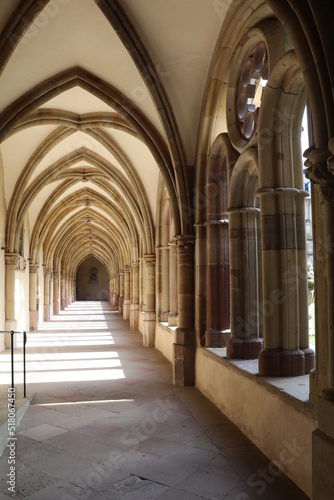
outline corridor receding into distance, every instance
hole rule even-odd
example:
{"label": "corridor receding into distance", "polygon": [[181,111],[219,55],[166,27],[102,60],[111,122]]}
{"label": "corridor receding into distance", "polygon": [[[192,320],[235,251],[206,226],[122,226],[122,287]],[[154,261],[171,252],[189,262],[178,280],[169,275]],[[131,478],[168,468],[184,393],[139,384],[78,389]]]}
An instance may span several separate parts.
{"label": "corridor receding into distance", "polygon": [[[308,498],[288,479],[211,403],[194,387],[177,387],[172,384],[172,365],[156,350],[143,348],[141,333],[128,331],[127,325],[107,302],[74,302],[58,315],[41,324],[39,330],[28,335],[27,350],[27,377],[28,397],[36,393],[17,430],[18,470],[17,498],[63,500],[82,498],[119,500],[178,499],[182,500],[256,498],[272,500],[286,498],[303,499]],[[8,453],[6,449],[1,459],[1,499],[7,498],[6,472]],[[1,372],[9,377],[9,350],[0,353]],[[16,372],[16,388],[18,397],[22,391],[22,372]],[[17,370],[20,366],[22,345],[18,345],[15,354]],[[261,471],[267,471],[266,480],[260,478]]]}

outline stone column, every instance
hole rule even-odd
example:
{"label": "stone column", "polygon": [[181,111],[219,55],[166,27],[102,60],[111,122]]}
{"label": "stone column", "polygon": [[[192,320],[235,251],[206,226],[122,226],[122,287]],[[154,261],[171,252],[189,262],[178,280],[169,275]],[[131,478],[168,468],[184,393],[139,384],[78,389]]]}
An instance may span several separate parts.
{"label": "stone column", "polygon": [[123,309],[124,291],[124,270],[121,270],[119,274],[120,284],[119,294],[118,305],[118,309],[119,313],[123,314]]}
{"label": "stone column", "polygon": [[124,291],[123,312],[123,318],[124,320],[128,320],[130,316],[130,273],[131,269],[130,266],[125,266],[124,271]]}
{"label": "stone column", "polygon": [[66,278],[64,274],[61,274],[61,310],[64,310],[66,306]]}
{"label": "stone column", "polygon": [[253,207],[227,210],[229,211],[230,279],[231,321],[231,338],[227,340],[227,358],[244,359],[257,359],[259,353],[263,348],[263,339],[259,337],[260,329],[259,306],[259,285],[258,254],[259,250],[258,245],[259,217],[260,209]]}
{"label": "stone column", "polygon": [[50,321],[50,283],[51,271],[45,267],[44,268],[44,321]]}
{"label": "stone column", "polygon": [[296,226],[296,198],[301,195],[299,189],[284,187],[280,188],[264,188],[257,192],[261,202],[261,220],[263,283],[263,301],[260,305],[260,312],[263,316],[264,336],[264,348],[259,355],[259,375],[264,376],[297,376],[305,374],[305,354],[300,349],[299,300],[298,281],[298,256]]}
{"label": "stone column", "polygon": [[168,326],[177,326],[178,310],[178,293],[177,291],[178,287],[177,264],[177,255],[176,242],[174,238],[169,244],[169,307],[168,322]]}
{"label": "stone column", "polygon": [[68,274],[66,277],[66,305],[70,305],[71,303],[71,278]]}
{"label": "stone column", "polygon": [[60,306],[60,281],[60,273],[58,272],[54,272],[53,275],[53,312],[55,315],[59,314]]}
{"label": "stone column", "polygon": [[221,311],[222,307],[221,286],[220,282],[222,277],[220,258],[222,243],[220,231],[220,224],[224,222],[220,220],[208,220],[205,224],[207,231],[207,316],[207,329],[205,335],[205,347],[223,347],[223,329],[221,323]]}
{"label": "stone column", "polygon": [[170,280],[170,270],[169,253],[170,247],[167,245],[160,247],[161,265],[161,293],[160,316],[160,321],[166,322],[168,319],[170,307],[169,302],[170,294],[169,290]]}
{"label": "stone column", "polygon": [[155,267],[156,257],[153,253],[149,255],[144,255],[145,267],[145,285],[146,283],[145,296],[146,297],[145,304],[143,326],[143,346],[148,347],[154,347],[155,337],[155,325],[156,321],[155,304]]}
{"label": "stone column", "polygon": [[318,407],[318,428],[312,433],[312,499],[317,500],[329,499],[333,498],[334,484],[333,468],[334,458],[334,306],[334,174],[334,137],[329,142],[329,149],[332,154],[325,148],[314,149],[305,153],[308,160],[304,163],[308,168],[305,174],[315,186],[312,192],[313,212],[320,217],[315,217],[315,234],[313,235],[315,243],[314,253],[316,321],[316,371],[310,374],[310,389],[313,384],[313,393],[317,393],[320,387],[320,395],[314,400]]}
{"label": "stone column", "polygon": [[37,330],[38,324],[37,296],[38,277],[37,274],[39,266],[36,264],[31,264],[30,262],[29,269],[29,309],[30,313],[29,324],[31,331]]}
{"label": "stone column", "polygon": [[118,308],[119,295],[120,285],[120,277],[118,271],[115,275],[115,290],[113,302],[113,306],[116,308]]}
{"label": "stone column", "polygon": [[[17,322],[15,316],[15,273],[18,263],[19,256],[15,253],[6,253],[5,256],[5,330],[7,331],[16,330],[17,326]],[[9,348],[11,339],[10,340],[10,335],[5,335],[5,348]]]}
{"label": "stone column", "polygon": [[71,280],[72,292],[72,302],[76,301],[76,278],[72,276]]}
{"label": "stone column", "polygon": [[194,246],[195,240],[193,235],[181,235],[176,238],[177,245],[178,259],[178,326],[175,333],[173,372],[173,385],[188,386],[194,385],[194,368],[196,344],[195,340],[194,321]]}
{"label": "stone column", "polygon": [[108,301],[111,306],[113,303],[114,285],[114,277],[109,277],[109,290]]}
{"label": "stone column", "polygon": [[139,326],[139,262],[133,262],[131,266],[132,270],[131,277],[132,277],[131,284],[132,294],[131,294],[130,317],[130,330],[138,330]]}

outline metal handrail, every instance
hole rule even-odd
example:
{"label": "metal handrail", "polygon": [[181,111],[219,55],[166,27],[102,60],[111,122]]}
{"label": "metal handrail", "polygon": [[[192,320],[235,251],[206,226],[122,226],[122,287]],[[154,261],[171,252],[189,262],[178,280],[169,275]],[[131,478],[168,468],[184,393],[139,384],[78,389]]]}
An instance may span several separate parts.
{"label": "metal handrail", "polygon": [[26,398],[26,349],[27,335],[26,331],[21,332],[17,332],[17,331],[12,330],[10,331],[0,331],[0,333],[5,334],[11,334],[11,388],[13,391],[15,390],[14,385],[14,334],[23,334],[23,380],[24,394],[24,398]]}

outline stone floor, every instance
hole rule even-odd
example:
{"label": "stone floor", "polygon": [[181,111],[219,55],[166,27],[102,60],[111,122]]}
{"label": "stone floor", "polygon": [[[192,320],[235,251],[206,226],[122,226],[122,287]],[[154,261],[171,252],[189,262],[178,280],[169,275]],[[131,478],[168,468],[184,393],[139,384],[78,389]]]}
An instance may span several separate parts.
{"label": "stone floor", "polygon": [[[0,500],[14,497],[36,500],[110,499],[115,500],[196,500],[205,499],[246,500],[251,499],[270,500],[307,499],[305,495],[286,477],[225,417],[195,388],[173,387],[171,364],[156,349],[142,348],[142,334],[128,331],[128,325],[105,303],[74,303],[43,326],[43,330],[29,334],[27,347],[28,369],[28,393],[37,393],[16,430],[16,441],[11,437],[0,461]],[[2,377],[2,391],[7,388],[4,375],[9,366],[9,353],[0,353]],[[20,392],[22,374],[16,373],[18,397]],[[15,460],[15,472],[10,478],[10,459]],[[13,494],[8,491],[9,479],[13,480]]]}

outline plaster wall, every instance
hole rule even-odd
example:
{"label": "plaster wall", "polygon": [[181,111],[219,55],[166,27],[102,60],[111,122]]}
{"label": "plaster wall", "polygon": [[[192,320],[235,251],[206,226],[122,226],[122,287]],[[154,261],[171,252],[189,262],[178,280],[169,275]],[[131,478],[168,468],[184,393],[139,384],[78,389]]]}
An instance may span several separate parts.
{"label": "plaster wall", "polygon": [[168,328],[162,325],[162,324],[158,322],[156,323],[155,338],[155,348],[161,352],[172,364],[173,362],[173,343],[175,342],[174,337],[174,332]]}
{"label": "plaster wall", "polygon": [[[319,425],[309,406],[289,396],[284,395],[276,388],[259,378],[235,367],[224,358],[220,358],[204,348],[198,348],[196,354],[195,379],[197,388],[217,406],[231,421],[235,423],[246,436],[276,465],[302,489],[308,496],[312,496],[312,431]],[[260,492],[261,485],[257,470],[254,465],[254,473],[248,478],[250,486],[254,485],[254,491]]]}

